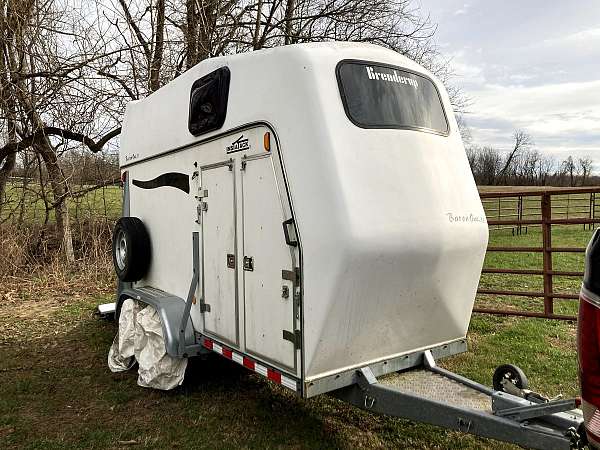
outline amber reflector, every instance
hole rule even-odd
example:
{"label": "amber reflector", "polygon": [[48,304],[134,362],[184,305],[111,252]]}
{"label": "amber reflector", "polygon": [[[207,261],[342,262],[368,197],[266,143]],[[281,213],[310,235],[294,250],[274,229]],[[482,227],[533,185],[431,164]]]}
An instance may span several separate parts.
{"label": "amber reflector", "polygon": [[264,148],[266,151],[270,151],[270,133],[268,132],[267,131],[264,135]]}

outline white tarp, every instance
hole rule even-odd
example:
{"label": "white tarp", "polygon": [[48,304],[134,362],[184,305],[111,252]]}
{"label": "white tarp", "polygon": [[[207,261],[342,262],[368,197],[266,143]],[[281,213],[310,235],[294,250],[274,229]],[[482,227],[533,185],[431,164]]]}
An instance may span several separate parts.
{"label": "white tarp", "polygon": [[135,362],[134,355],[134,345],[135,317],[142,307],[138,303],[131,299],[127,299],[122,303],[121,312],[119,317],[118,330],[108,354],[108,366],[112,372],[120,372],[128,370],[132,367]]}
{"label": "white tarp", "polygon": [[108,359],[108,364],[111,371],[118,372],[127,370],[133,366],[134,362],[138,361],[138,385],[157,389],[166,390],[172,389],[182,384],[187,364],[187,358],[174,358],[166,353],[164,340],[160,318],[157,312],[153,307],[140,304],[128,298],[123,302],[119,319],[119,328],[109,352]]}

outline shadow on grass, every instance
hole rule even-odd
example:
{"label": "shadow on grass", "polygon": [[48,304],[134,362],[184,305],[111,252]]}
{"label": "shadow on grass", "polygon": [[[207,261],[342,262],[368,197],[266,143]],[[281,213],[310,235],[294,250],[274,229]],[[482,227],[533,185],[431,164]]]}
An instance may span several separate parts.
{"label": "shadow on grass", "polygon": [[111,374],[106,365],[106,353],[115,331],[114,323],[86,320],[69,333],[30,342],[0,347],[0,448],[109,448],[129,444],[152,448],[181,448],[287,447],[328,448],[337,447],[336,438],[325,433],[322,421],[314,415],[299,413],[298,400],[283,390],[270,384],[236,364],[213,355],[204,360],[190,359],[184,385],[172,391],[162,392],[138,387],[136,371],[120,374]]}
{"label": "shadow on grass", "polygon": [[184,384],[173,391],[163,392],[138,387],[136,371],[113,375],[106,366],[106,354],[116,329],[113,323],[86,318],[80,321],[77,327],[65,334],[55,336],[50,330],[48,338],[0,347],[0,448],[56,449],[151,448],[337,448],[498,448],[507,448],[506,444],[498,443],[403,420],[369,414],[325,395],[305,401],[239,366],[216,355],[209,356],[206,360],[190,359]]}

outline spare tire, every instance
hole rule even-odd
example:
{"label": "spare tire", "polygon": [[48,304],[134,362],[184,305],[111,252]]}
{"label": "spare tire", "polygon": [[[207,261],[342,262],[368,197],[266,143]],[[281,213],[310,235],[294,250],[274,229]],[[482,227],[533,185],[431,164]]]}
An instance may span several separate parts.
{"label": "spare tire", "polygon": [[121,281],[129,282],[138,281],[146,275],[150,264],[151,256],[151,247],[149,235],[142,221],[136,217],[122,217],[116,223],[113,234],[113,262],[116,274]]}

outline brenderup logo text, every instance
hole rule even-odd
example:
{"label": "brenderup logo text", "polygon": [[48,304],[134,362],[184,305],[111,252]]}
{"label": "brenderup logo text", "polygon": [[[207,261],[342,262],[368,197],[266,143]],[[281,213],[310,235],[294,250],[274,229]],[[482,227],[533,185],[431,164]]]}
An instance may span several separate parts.
{"label": "brenderup logo text", "polygon": [[416,89],[418,89],[418,82],[411,78],[403,76],[397,74],[395,69],[392,73],[376,72],[371,66],[366,66],[367,75],[369,79],[374,80],[380,80],[398,83],[402,84],[406,84],[412,86]]}

